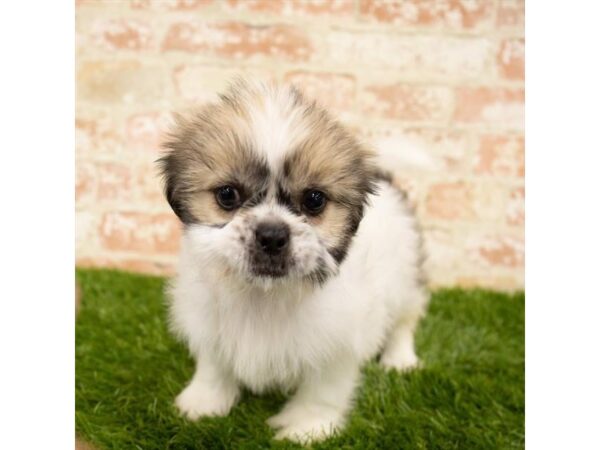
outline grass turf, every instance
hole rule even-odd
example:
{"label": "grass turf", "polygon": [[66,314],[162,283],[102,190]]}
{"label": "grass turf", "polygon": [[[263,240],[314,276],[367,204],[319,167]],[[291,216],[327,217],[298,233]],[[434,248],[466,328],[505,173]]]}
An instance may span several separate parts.
{"label": "grass turf", "polygon": [[[508,295],[488,291],[451,289],[435,292],[426,318],[419,328],[416,339],[417,352],[424,363],[424,368],[407,374],[386,373],[374,361],[363,368],[364,380],[356,398],[356,405],[342,434],[312,447],[320,449],[358,448],[455,449],[524,448],[524,297],[522,293]],[[194,423],[179,418],[173,406],[173,399],[192,375],[193,364],[184,347],[173,339],[166,328],[163,279],[104,270],[78,270],[77,275],[83,292],[81,309],[76,323],[76,433],[99,449],[160,449],[299,448],[289,441],[274,441],[265,420],[281,407],[286,398],[276,394],[260,398],[246,393],[228,417],[207,419]]]}

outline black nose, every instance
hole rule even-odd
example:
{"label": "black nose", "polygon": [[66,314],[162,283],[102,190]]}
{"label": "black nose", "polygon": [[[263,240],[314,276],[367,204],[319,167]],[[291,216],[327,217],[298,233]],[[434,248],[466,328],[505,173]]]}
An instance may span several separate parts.
{"label": "black nose", "polygon": [[287,248],[289,241],[289,229],[287,225],[283,223],[262,223],[257,226],[257,228],[255,232],[257,245],[263,251],[268,254],[274,255],[282,253]]}

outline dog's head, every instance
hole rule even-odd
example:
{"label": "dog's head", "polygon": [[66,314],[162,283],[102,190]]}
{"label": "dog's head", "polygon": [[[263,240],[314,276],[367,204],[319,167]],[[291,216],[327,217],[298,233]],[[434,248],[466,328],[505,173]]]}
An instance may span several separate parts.
{"label": "dog's head", "polygon": [[334,273],[345,257],[349,246],[361,220],[368,193],[374,193],[376,175],[371,152],[360,144],[351,134],[314,103],[308,101],[294,88],[269,85],[254,85],[238,82],[216,102],[176,118],[177,123],[164,146],[169,151],[159,160],[166,184],[165,189],[168,202],[186,227],[188,242],[199,263],[218,267],[223,273],[256,283],[301,279],[321,283]]}

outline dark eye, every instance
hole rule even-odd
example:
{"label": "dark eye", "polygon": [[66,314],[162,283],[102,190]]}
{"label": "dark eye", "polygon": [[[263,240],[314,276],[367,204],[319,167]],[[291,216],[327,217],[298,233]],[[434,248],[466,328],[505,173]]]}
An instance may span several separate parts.
{"label": "dark eye", "polygon": [[218,188],[215,192],[215,196],[218,203],[223,209],[228,210],[232,210],[240,206],[240,196],[238,190],[231,186],[227,185]]}
{"label": "dark eye", "polygon": [[310,214],[315,215],[319,214],[324,208],[327,202],[327,199],[324,193],[318,190],[308,190],[304,195],[302,203],[304,210]]}

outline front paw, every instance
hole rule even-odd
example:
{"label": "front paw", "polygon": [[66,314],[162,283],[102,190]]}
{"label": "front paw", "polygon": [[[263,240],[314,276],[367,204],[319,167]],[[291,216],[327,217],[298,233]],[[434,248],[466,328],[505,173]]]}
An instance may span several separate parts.
{"label": "front paw", "polygon": [[399,372],[405,372],[420,368],[421,364],[417,356],[414,353],[410,352],[405,354],[400,353],[398,354],[392,354],[384,353],[380,360],[380,364],[385,368],[389,370],[395,369]]}
{"label": "front paw", "polygon": [[343,424],[343,414],[335,409],[323,407],[301,408],[303,407],[286,407],[283,411],[267,420],[267,423],[272,427],[278,430],[274,439],[288,439],[295,442],[303,444],[324,440],[337,432]]}
{"label": "front paw", "polygon": [[181,392],[175,400],[175,404],[181,414],[191,420],[195,420],[201,417],[224,416],[228,414],[235,402],[237,395],[234,393],[215,388],[202,384],[196,383],[192,383]]}

